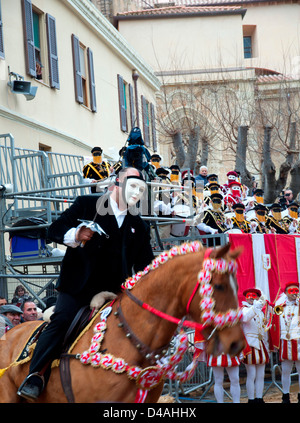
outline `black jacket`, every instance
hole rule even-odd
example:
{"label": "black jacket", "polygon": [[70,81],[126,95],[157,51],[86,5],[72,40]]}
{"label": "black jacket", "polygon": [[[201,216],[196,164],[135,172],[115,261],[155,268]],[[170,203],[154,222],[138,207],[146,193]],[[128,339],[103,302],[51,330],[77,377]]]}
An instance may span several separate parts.
{"label": "black jacket", "polygon": [[[68,209],[50,226],[48,235],[51,240],[58,243],[63,243],[65,233],[72,227],[76,227],[81,223],[78,219],[95,220],[103,229],[109,237],[95,233],[90,241],[86,242],[84,247],[73,248],[68,246],[62,265],[57,287],[60,291],[75,295],[83,295],[92,296],[96,293],[105,290],[117,293],[120,291],[120,285],[133,273],[143,269],[153,260],[153,254],[150,242],[149,227],[140,217],[127,213],[121,228],[118,228],[117,222],[110,206],[109,195],[100,196],[81,196],[76,199],[72,206]],[[96,206],[100,213],[96,213]]]}

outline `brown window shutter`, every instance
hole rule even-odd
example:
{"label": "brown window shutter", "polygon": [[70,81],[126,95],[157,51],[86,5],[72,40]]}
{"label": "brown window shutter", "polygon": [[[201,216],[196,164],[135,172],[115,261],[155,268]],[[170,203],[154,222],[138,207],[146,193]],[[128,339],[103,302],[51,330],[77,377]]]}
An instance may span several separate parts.
{"label": "brown window shutter", "polygon": [[3,30],[2,14],[1,12],[1,0],[0,1],[0,58],[5,58],[4,49]]}
{"label": "brown window shutter", "polygon": [[129,87],[129,91],[130,107],[130,118],[131,128],[133,128],[135,123],[135,119],[134,104],[134,99],[133,88],[131,84],[129,84],[128,87]]}
{"label": "brown window shutter", "polygon": [[49,66],[49,70],[50,86],[53,88],[60,89],[59,77],[58,64],[57,43],[56,32],[56,22],[55,18],[48,14],[46,14],[46,20],[47,36],[48,48]]}
{"label": "brown window shutter", "polygon": [[90,95],[90,99],[91,109],[93,112],[97,112],[96,98],[95,81],[94,71],[93,54],[92,50],[89,48],[87,49],[88,61],[89,75]]}
{"label": "brown window shutter", "polygon": [[123,78],[119,74],[117,75],[118,81],[118,90],[119,102],[120,120],[121,130],[125,132],[127,131],[127,117],[125,101],[124,82]]}
{"label": "brown window shutter", "polygon": [[24,33],[25,50],[26,68],[26,72],[31,76],[36,77],[36,66],[35,49],[34,45],[33,24],[32,5],[31,0],[22,0],[23,25]]}
{"label": "brown window shutter", "polygon": [[144,139],[145,145],[149,147],[150,146],[149,133],[149,124],[147,106],[147,102],[144,96],[142,94],[141,97],[142,109],[143,127]]}
{"label": "brown window shutter", "polygon": [[83,103],[83,90],[81,74],[80,66],[79,45],[79,38],[72,34],[72,40],[73,62],[74,73],[75,93],[75,97],[77,102],[81,104]]}
{"label": "brown window shutter", "polygon": [[153,104],[151,102],[150,106],[151,110],[151,128],[152,132],[153,150],[156,151],[157,151],[157,145],[156,130],[155,113],[155,109]]}

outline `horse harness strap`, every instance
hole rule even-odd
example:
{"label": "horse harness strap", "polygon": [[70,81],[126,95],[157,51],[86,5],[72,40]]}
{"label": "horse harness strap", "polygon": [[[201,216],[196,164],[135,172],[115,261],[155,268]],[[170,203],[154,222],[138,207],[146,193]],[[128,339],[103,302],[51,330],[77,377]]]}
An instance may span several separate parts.
{"label": "horse harness strap", "polygon": [[121,307],[120,301],[115,315],[120,319],[119,327],[123,329],[127,337],[137,349],[141,355],[145,357],[148,362],[152,365],[156,364],[156,361],[164,355],[165,355],[169,347],[169,344],[160,348],[153,350],[142,342],[133,332],[124,317]]}
{"label": "horse harness strap", "polygon": [[[177,325],[200,330],[200,331],[204,329],[204,325],[196,322],[183,319],[179,319],[173,316],[171,316],[156,309],[152,307],[148,304],[143,302],[133,295],[129,290],[125,289],[124,291],[131,300],[132,300],[141,307],[146,310],[158,316],[159,317]],[[190,304],[192,298],[195,294],[197,290],[194,289],[193,293],[188,305]],[[196,286],[198,287],[198,283]]]}

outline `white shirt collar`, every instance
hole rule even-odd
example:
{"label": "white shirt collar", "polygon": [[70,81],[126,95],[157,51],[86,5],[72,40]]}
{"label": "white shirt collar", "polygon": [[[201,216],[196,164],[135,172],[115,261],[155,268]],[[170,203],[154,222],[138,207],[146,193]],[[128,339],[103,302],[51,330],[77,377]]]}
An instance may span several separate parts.
{"label": "white shirt collar", "polygon": [[109,196],[110,202],[110,204],[117,221],[119,229],[122,225],[128,210],[126,209],[121,211],[118,206],[118,205],[115,200],[110,197]]}

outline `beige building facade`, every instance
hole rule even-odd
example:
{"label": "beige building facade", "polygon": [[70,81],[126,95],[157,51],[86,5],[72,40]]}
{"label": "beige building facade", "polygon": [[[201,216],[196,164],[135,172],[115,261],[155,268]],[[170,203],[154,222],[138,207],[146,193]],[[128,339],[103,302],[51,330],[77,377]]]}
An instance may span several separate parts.
{"label": "beige building facade", "polygon": [[[161,150],[168,164],[173,164],[176,157],[172,140],[172,131],[189,130],[195,123],[206,132],[204,136],[209,142],[208,166],[210,170],[219,174],[222,183],[226,182],[226,173],[235,166],[237,131],[239,125],[249,126],[249,144],[252,163],[248,163],[250,171],[261,181],[263,125],[271,122],[256,119],[257,106],[261,107],[264,100],[275,100],[281,97],[291,80],[299,79],[299,56],[300,3],[287,1],[231,1],[179,0],[172,2],[160,2],[155,0],[145,3],[137,1],[135,9],[125,11],[116,14],[114,22],[116,27],[154,69],[163,84],[158,99],[158,127],[160,131]],[[275,156],[275,163],[279,164],[288,148],[278,140],[280,154]],[[201,159],[202,152],[200,142],[198,152],[198,165]],[[227,125],[226,136],[219,135]],[[285,130],[281,128],[276,128],[278,133]],[[298,108],[293,109],[296,117]],[[293,95],[298,93],[293,87]],[[282,105],[287,103],[283,100]]]}
{"label": "beige building facade", "polygon": [[[161,85],[150,66],[89,0],[1,0],[0,51],[0,134],[13,134],[16,146],[37,150],[41,149],[61,153],[89,156],[92,147],[98,145],[102,147],[106,156],[114,160],[118,160],[118,151],[125,143],[131,128],[138,125],[145,131],[147,145],[151,151],[156,149],[155,117],[151,116],[155,103],[155,96]],[[29,83],[32,90],[36,91],[34,97],[14,92],[22,86],[22,81]]]}

